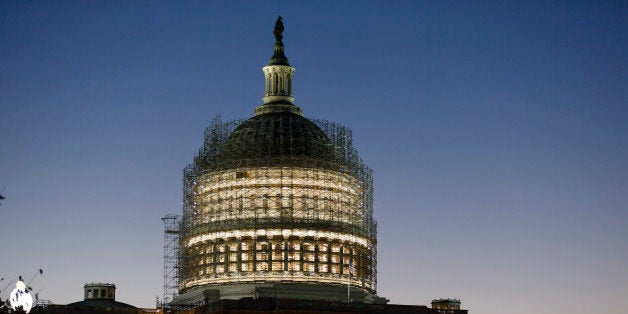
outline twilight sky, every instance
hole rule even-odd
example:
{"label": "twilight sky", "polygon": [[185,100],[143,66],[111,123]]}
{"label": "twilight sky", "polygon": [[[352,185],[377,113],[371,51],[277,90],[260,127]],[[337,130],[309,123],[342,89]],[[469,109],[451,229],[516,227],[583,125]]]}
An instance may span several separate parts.
{"label": "twilight sky", "polygon": [[623,312],[628,291],[628,1],[378,1],[243,1],[172,1],[1,1],[0,6],[0,189],[6,186],[0,212],[0,287],[21,274],[28,279],[41,267],[45,273],[31,284],[41,297],[62,304],[82,300],[82,285],[87,282],[114,282],[118,288],[118,301],[153,308],[156,295],[162,294],[163,215],[181,213],[182,170],[202,143],[202,132],[216,114],[227,120],[250,117],[263,98],[263,68],[272,54],[272,29],[278,13],[284,17],[286,54],[295,69],[294,96],[307,117],[330,120],[352,127],[356,146],[365,162],[375,171],[375,214],[378,221],[378,294],[401,304],[428,304],[433,298],[456,297],[473,313],[491,314]]}

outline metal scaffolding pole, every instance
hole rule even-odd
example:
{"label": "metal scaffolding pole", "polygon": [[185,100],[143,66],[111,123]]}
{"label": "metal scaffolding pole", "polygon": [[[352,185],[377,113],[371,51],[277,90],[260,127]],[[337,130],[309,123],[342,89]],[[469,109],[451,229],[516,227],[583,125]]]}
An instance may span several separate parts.
{"label": "metal scaffolding pole", "polygon": [[162,307],[168,307],[168,305],[178,293],[179,273],[179,239],[180,235],[179,230],[179,216],[175,215],[167,215],[161,219],[164,223],[164,270]]}

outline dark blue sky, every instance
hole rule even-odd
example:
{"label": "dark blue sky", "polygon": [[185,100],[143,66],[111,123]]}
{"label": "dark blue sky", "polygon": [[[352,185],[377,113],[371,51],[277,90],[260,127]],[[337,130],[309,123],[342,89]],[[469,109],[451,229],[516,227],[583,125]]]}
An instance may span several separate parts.
{"label": "dark blue sky", "polygon": [[28,278],[40,267],[46,272],[32,284],[42,297],[62,304],[82,299],[82,284],[93,281],[106,281],[118,284],[118,300],[140,306],[153,306],[162,284],[162,215],[181,211],[182,170],[202,143],[202,131],[216,114],[226,119],[249,118],[263,97],[263,68],[272,54],[272,29],[278,13],[284,17],[286,54],[295,68],[294,97],[306,116],[342,123],[353,129],[356,146],[364,159],[375,171],[375,210],[379,225],[379,293],[396,303],[428,304],[432,298],[457,297],[473,312],[489,314],[542,312],[585,313],[624,310],[628,286],[628,3],[622,1],[498,1],[358,1],[274,2],[48,1],[44,2],[4,1],[0,3],[0,188],[7,186],[0,210],[0,274],[6,281],[21,274]]}

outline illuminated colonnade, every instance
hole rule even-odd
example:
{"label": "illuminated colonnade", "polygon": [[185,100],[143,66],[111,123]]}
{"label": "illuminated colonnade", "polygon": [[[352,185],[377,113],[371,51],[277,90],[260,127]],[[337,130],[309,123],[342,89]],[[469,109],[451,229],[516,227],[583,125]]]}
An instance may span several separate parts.
{"label": "illuminated colonnade", "polygon": [[[369,291],[375,291],[373,251],[376,241],[369,236],[362,198],[362,190],[358,181],[350,175],[330,170],[307,168],[268,167],[209,172],[200,176],[194,190],[194,216],[190,230],[182,240],[186,258],[184,270],[186,280],[181,284],[184,290],[200,285],[268,281],[351,284]],[[351,263],[357,268],[355,274],[350,274]]]}
{"label": "illuminated colonnade", "polygon": [[195,199],[198,217],[194,223],[215,222],[231,219],[262,218],[279,218],[284,217],[291,218],[320,219],[328,221],[338,221],[355,224],[361,224],[363,212],[360,207],[361,191],[354,177],[332,171],[312,169],[274,168],[257,169],[238,171],[224,171],[206,174],[200,178],[201,184],[197,186]]}

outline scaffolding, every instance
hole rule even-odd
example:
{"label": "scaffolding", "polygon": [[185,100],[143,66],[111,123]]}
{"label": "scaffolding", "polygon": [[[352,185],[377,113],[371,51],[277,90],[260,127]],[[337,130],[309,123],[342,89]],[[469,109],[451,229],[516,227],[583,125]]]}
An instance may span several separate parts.
{"label": "scaffolding", "polygon": [[180,220],[178,215],[167,215],[162,218],[164,225],[164,270],[162,306],[167,306],[178,293],[179,271],[180,260],[179,247],[179,230]]}
{"label": "scaffolding", "polygon": [[361,159],[353,145],[351,130],[344,126],[323,120],[309,120],[299,115],[284,112],[258,115],[246,121],[236,120],[224,122],[217,116],[204,132],[204,144],[191,163],[183,171],[183,214],[176,233],[179,250],[171,271],[165,269],[164,280],[176,273],[177,279],[164,284],[164,301],[172,299],[172,290],[165,291],[176,283],[182,293],[199,286],[254,282],[285,282],[347,285],[375,294],[377,281],[377,226],[373,216],[373,172]]}

